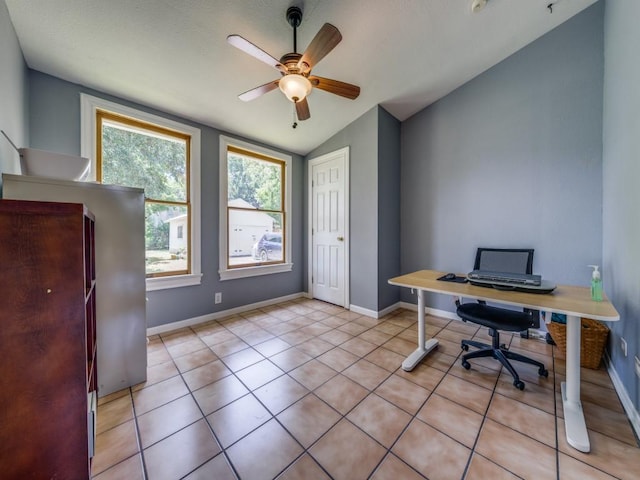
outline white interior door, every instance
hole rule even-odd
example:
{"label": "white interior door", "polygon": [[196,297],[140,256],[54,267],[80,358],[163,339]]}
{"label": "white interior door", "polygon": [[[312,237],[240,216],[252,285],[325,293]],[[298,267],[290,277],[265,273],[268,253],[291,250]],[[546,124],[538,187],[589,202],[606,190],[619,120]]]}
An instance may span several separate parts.
{"label": "white interior door", "polygon": [[310,195],[310,269],[310,292],[312,297],[348,308],[348,244],[348,147],[309,161]]}

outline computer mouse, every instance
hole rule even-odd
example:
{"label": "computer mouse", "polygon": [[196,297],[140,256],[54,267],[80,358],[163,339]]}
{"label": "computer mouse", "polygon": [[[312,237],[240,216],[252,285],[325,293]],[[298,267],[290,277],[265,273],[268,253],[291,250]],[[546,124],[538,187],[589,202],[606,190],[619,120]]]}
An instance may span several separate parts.
{"label": "computer mouse", "polygon": [[444,280],[454,280],[456,277],[457,276],[453,273],[447,273],[444,278],[446,279]]}

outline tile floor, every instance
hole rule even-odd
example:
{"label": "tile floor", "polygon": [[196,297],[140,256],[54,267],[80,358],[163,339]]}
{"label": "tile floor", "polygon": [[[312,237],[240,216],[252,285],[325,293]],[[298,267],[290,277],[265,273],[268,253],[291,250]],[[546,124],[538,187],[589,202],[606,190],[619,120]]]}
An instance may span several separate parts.
{"label": "tile floor", "polygon": [[93,480],[122,479],[251,479],[387,479],[400,480],[425,479],[637,479],[640,475],[640,448],[605,370],[582,370],[582,399],[592,447],[590,455],[581,453],[566,445],[558,385],[564,380],[564,361],[553,357],[552,347],[539,340],[502,336],[511,348],[543,360],[550,371],[549,378],[538,377],[536,367],[516,366],[526,384],[525,391],[518,391],[494,359],[475,360],[469,372],[460,366],[460,339],[474,337],[489,340],[485,330],[459,321],[427,317],[427,333],[439,339],[440,345],[413,372],[404,372],[399,365],[416,344],[416,313],[402,309],[377,321],[316,300],[299,299],[150,338],[148,349],[148,382],[103,398],[99,401],[97,451],[93,464]]}

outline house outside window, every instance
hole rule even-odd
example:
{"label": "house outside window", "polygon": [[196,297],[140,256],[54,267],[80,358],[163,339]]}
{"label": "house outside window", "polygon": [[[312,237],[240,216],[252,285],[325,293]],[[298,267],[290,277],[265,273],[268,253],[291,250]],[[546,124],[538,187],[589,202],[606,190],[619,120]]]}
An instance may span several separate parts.
{"label": "house outside window", "polygon": [[[86,155],[92,158],[92,179],[102,183],[145,188],[145,230],[147,289],[152,290],[171,287],[198,284],[200,279],[199,203],[199,188],[193,184],[194,171],[199,171],[199,155],[200,133],[197,129],[96,98],[83,95],[82,101],[83,121],[83,150],[88,147],[85,143],[93,144],[93,153]],[[85,129],[94,132],[92,138]]]}
{"label": "house outside window", "polygon": [[227,137],[221,136],[220,159],[220,276],[222,280],[273,273],[291,270],[290,236],[291,228],[289,219],[291,190],[290,179],[291,157],[278,152]]}

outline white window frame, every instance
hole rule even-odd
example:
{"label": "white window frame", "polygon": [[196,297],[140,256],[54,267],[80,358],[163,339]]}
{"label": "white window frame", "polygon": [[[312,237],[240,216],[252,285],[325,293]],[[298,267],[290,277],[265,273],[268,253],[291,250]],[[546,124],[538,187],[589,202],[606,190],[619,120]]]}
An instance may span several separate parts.
{"label": "white window frame", "polygon": [[[219,273],[221,281],[291,271],[293,266],[291,259],[292,229],[291,200],[292,192],[291,183],[292,157],[283,153],[230,137],[221,134],[220,139],[220,165],[219,230]],[[284,162],[285,178],[285,200],[284,204],[285,220],[285,238],[284,263],[269,265],[260,265],[232,268],[227,268],[228,241],[227,202],[228,191],[227,182],[227,152],[230,145],[241,149],[255,152]]]}
{"label": "white window frame", "polygon": [[183,133],[191,137],[190,154],[190,169],[191,233],[190,237],[191,259],[191,273],[185,274],[146,278],[146,290],[150,291],[189,286],[201,284],[201,230],[200,195],[201,187],[200,180],[201,134],[200,130],[194,127],[136,109],[89,95],[80,93],[81,111],[81,155],[91,159],[90,171],[86,181],[95,181],[96,177],[96,112],[100,109],[154,124]]}

